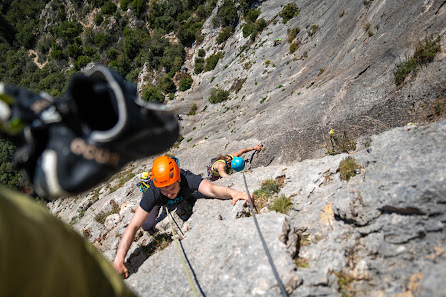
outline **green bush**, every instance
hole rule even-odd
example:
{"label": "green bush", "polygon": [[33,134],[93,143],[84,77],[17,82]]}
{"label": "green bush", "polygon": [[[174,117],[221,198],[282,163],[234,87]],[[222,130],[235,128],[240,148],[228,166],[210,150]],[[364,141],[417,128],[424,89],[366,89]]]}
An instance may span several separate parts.
{"label": "green bush", "polygon": [[256,26],[257,32],[259,32],[263,31],[264,27],[265,29],[267,25],[267,22],[262,18],[261,18],[256,21]]}
{"label": "green bush", "polygon": [[226,41],[233,33],[233,31],[232,27],[225,27],[220,33],[217,37],[216,40],[217,43],[220,44]]}
{"label": "green bush", "polygon": [[80,56],[74,64],[75,68],[75,70],[79,70],[86,66],[91,62],[91,58],[86,56]]}
{"label": "green bush", "polygon": [[153,102],[157,102],[164,103],[164,96],[159,88],[154,86],[149,86],[142,90],[142,99],[145,101]]}
{"label": "green bush", "polygon": [[109,15],[113,15],[117,9],[117,7],[114,3],[110,1],[106,1],[102,7],[101,9],[101,13]]}
{"label": "green bush", "polygon": [[296,27],[292,29],[288,29],[288,43],[290,43],[295,39],[297,35],[300,31],[300,28],[298,27]]}
{"label": "green bush", "polygon": [[251,35],[251,33],[255,32],[256,30],[256,25],[252,23],[246,23],[243,27],[242,31],[243,33],[243,37],[245,38]]}
{"label": "green bush", "polygon": [[200,48],[198,52],[198,56],[201,57],[205,57],[206,53],[204,49]]}
{"label": "green bush", "polygon": [[284,25],[285,24],[292,18],[296,16],[301,12],[295,3],[288,3],[279,14],[280,18],[281,16],[283,20]]}
{"label": "green bush", "polygon": [[198,56],[195,60],[194,72],[195,74],[199,74],[199,73],[203,72],[205,63],[205,60],[203,58],[199,57]]}
{"label": "green bush", "polygon": [[436,54],[441,51],[440,40],[440,35],[436,39],[432,36],[425,39],[424,43],[420,42],[419,43],[416,48],[413,56],[408,58],[396,66],[396,70],[394,72],[394,76],[396,85],[400,85],[411,72],[415,77],[419,66],[433,61]]}
{"label": "green bush", "polygon": [[217,52],[219,53],[209,56],[206,60],[206,62],[204,70],[206,71],[210,71],[214,69],[216,66],[220,58],[221,58],[224,56],[224,52]]}
{"label": "green bush", "polygon": [[198,106],[194,103],[191,107],[188,113],[186,114],[189,115],[195,115],[198,108]]}
{"label": "green bush", "polygon": [[159,80],[159,86],[162,91],[166,93],[176,92],[175,91],[176,87],[173,81],[170,77],[166,75]]}
{"label": "green bush", "polygon": [[239,20],[236,7],[234,1],[232,0],[224,0],[223,4],[220,7],[218,11],[217,16],[220,22],[220,25],[224,27],[230,26],[234,28],[237,26]]}
{"label": "green bush", "polygon": [[299,46],[301,42],[300,41],[299,39],[294,42],[290,44],[290,53],[294,53]]}
{"label": "green bush", "polygon": [[23,185],[23,180],[20,174],[14,166],[13,163],[13,156],[16,150],[15,146],[9,142],[0,138],[0,183],[14,189],[21,189]]}
{"label": "green bush", "polygon": [[291,198],[288,198],[284,195],[282,195],[278,198],[274,199],[272,204],[269,207],[270,210],[285,214],[289,213],[288,212],[291,208],[293,204],[291,202]]}
{"label": "green bush", "polygon": [[353,158],[349,156],[350,157],[345,158],[340,162],[339,169],[341,179],[348,181],[352,177],[356,175],[355,171],[361,168],[360,164]]}
{"label": "green bush", "polygon": [[196,40],[196,36],[200,33],[203,25],[203,21],[199,21],[195,19],[192,20],[187,22],[181,25],[178,31],[177,36],[180,40],[183,45],[185,45],[189,46]]}
{"label": "green bush", "polygon": [[220,103],[225,101],[228,100],[229,96],[229,92],[219,88],[213,88],[210,93],[209,102],[212,104]]}
{"label": "green bush", "polygon": [[248,12],[246,19],[250,22],[255,22],[257,19],[260,13],[260,9],[253,9],[249,11]]}
{"label": "green bush", "polygon": [[310,27],[309,35],[312,36],[320,29],[318,25],[314,24]]}
{"label": "green bush", "polygon": [[185,91],[191,88],[193,81],[191,77],[189,76],[187,76],[180,80],[179,85],[179,90],[181,91]]}

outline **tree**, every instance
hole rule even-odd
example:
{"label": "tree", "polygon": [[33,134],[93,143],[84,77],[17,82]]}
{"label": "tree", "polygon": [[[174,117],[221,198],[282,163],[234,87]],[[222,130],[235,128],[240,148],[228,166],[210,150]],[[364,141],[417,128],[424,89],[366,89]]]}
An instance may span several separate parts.
{"label": "tree", "polygon": [[14,145],[9,142],[5,140],[0,138],[0,183],[5,185],[14,189],[21,189],[24,185],[22,178],[20,174],[13,165],[12,160],[16,149]]}
{"label": "tree", "polygon": [[142,95],[142,99],[146,101],[164,103],[164,95],[162,94],[160,89],[155,86],[150,85],[143,90]]}

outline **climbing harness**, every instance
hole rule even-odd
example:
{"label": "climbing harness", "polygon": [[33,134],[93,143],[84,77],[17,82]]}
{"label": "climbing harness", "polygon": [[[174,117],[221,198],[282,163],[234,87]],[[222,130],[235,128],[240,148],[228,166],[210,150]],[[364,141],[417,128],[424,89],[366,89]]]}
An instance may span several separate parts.
{"label": "climbing harness", "polygon": [[272,258],[267,247],[264,239],[259,227],[259,225],[257,221],[253,207],[252,199],[251,198],[247,184],[245,176],[244,171],[242,172],[245,186],[248,196],[250,205],[250,209],[257,229],[260,238],[264,249],[267,256],[275,277],[281,290],[282,294],[284,297],[288,297],[288,295],[283,284],[277,271]]}
{"label": "climbing harness", "polygon": [[176,237],[176,234],[173,228],[171,221],[171,217],[170,212],[169,212],[167,207],[165,206],[169,223],[176,246],[179,253],[180,254],[183,266],[184,269],[188,278],[190,285],[195,296],[198,297],[197,291],[196,290],[189,272],[187,268],[183,254],[181,250],[180,251],[180,247]]}
{"label": "climbing harness", "polygon": [[139,183],[137,184],[139,187],[140,192],[144,193],[151,187],[148,184],[148,182],[144,180],[144,181],[137,182]]}

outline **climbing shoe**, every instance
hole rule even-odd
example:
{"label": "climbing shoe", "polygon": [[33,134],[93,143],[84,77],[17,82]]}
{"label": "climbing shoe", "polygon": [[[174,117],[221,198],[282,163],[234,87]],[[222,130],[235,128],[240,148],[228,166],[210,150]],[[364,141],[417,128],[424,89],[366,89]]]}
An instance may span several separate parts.
{"label": "climbing shoe", "polygon": [[137,96],[135,85],[126,81],[117,73],[102,66],[96,66],[87,72],[73,76],[66,92],[62,98],[56,100],[45,93],[36,94],[16,87],[0,85],[0,113],[1,129],[18,148],[14,161],[18,167],[24,169],[37,195],[50,199],[79,193],[87,190],[106,180],[128,162],[165,151],[178,139],[179,129],[175,114],[168,112],[163,105],[143,102]]}

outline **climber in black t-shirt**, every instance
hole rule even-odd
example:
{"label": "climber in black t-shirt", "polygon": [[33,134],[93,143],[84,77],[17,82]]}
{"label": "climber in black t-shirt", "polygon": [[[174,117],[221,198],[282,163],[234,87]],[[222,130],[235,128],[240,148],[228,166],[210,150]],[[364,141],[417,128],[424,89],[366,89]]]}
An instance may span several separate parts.
{"label": "climber in black t-shirt", "polygon": [[232,199],[233,206],[239,200],[245,200],[249,202],[248,193],[242,192],[226,187],[213,184],[208,180],[203,179],[199,176],[188,171],[180,169],[177,164],[172,158],[166,156],[162,156],[155,159],[152,166],[151,177],[154,187],[150,187],[145,193],[143,197],[121,239],[113,265],[117,272],[127,278],[129,274],[128,270],[124,264],[125,258],[130,247],[138,230],[146,220],[150,213],[154,208],[169,204],[169,202],[184,198],[196,191],[208,197],[223,199]]}

